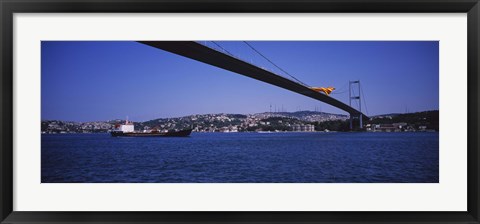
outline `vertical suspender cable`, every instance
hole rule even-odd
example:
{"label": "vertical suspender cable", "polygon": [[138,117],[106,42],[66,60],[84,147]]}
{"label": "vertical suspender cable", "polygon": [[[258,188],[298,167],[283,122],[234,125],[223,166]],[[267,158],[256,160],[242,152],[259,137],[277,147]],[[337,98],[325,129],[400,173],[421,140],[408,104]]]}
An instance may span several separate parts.
{"label": "vertical suspender cable", "polygon": [[299,83],[303,85],[308,87],[308,85],[307,85],[296,78],[292,75],[287,72],[283,69],[281,68],[270,60],[265,56],[257,50],[251,45],[247,42],[245,41],[243,41],[244,43],[257,53],[277,68],[283,72],[288,75]]}

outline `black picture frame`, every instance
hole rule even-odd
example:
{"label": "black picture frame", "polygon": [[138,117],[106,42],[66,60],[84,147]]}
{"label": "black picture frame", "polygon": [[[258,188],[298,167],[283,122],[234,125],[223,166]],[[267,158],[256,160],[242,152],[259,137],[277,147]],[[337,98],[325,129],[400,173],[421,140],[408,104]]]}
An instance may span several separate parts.
{"label": "black picture frame", "polygon": [[[479,13],[480,8],[478,0],[345,0],[275,0],[241,0],[140,0],[87,0],[83,1],[53,0],[0,0],[1,14],[1,36],[0,47],[2,51],[0,65],[2,73],[0,77],[1,88],[0,95],[1,102],[0,121],[1,125],[0,178],[0,220],[4,223],[198,223],[372,223],[479,223],[479,156],[478,139],[479,85]],[[280,13],[309,13],[411,13],[415,12],[440,13],[465,12],[468,16],[468,193],[468,212],[233,212],[65,212],[25,212],[13,211],[13,160],[13,106],[13,13],[129,13],[169,13],[173,12],[194,13]]]}

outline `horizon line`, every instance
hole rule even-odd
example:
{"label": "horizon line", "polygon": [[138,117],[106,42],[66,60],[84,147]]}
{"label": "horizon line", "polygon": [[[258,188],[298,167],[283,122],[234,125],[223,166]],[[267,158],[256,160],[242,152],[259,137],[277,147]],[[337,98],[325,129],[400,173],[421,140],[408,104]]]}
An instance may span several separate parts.
{"label": "horizon line", "polygon": [[[162,119],[174,119],[187,117],[197,115],[216,115],[220,114],[239,115],[251,115],[269,113],[286,113],[307,112],[311,112],[327,114],[331,114],[341,116],[351,116],[347,114],[341,114],[326,112],[319,111],[305,110],[301,110],[299,111],[289,112],[285,111],[281,112],[273,112],[265,111],[267,112],[250,113],[246,114],[234,113],[228,113],[222,112],[216,113],[196,114],[192,114],[183,116],[169,117],[163,117],[140,121],[131,121],[134,122],[145,122],[153,120]],[[123,121],[127,119],[114,118],[116,119],[101,120],[97,120],[83,121],[64,120],[56,119],[41,119],[41,122],[46,121],[54,121],[75,122],[94,122],[111,121],[118,120]],[[418,111],[410,112],[393,112],[381,114],[373,115],[369,115],[370,117],[383,116],[393,114],[407,114],[418,113],[434,111],[439,111],[439,109],[433,109],[431,110]]]}

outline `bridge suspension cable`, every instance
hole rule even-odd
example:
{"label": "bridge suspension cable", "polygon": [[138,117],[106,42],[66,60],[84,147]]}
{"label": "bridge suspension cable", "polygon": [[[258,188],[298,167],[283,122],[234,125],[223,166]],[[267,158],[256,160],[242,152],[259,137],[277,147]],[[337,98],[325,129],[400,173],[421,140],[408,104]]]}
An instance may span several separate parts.
{"label": "bridge suspension cable", "polygon": [[[352,87],[351,92],[353,96],[357,96],[354,89]],[[359,104],[358,100],[354,100],[355,104],[356,102],[357,108],[360,108],[360,104]],[[360,95],[360,93],[357,94]]]}
{"label": "bridge suspension cable", "polygon": [[261,53],[251,45],[248,42],[244,41],[243,42],[262,57],[269,62],[274,66],[289,76],[295,80],[299,83],[307,87],[308,87],[308,85],[304,83],[280,67],[273,62],[264,55]]}
{"label": "bridge suspension cable", "polygon": [[347,90],[346,88],[348,84],[349,83],[345,83],[342,87],[337,89],[336,91],[331,93],[332,94],[342,94],[348,92],[348,88]]}
{"label": "bridge suspension cable", "polygon": [[[243,42],[251,49],[271,64],[282,72],[289,76],[300,84],[302,84],[302,85],[310,88],[310,86],[301,81],[297,78],[289,73],[287,71],[276,64],[275,63],[246,41],[241,41]],[[237,58],[234,54],[229,51],[218,43],[214,41],[209,41],[211,42],[225,53],[233,57]],[[345,88],[347,84],[346,84],[340,88],[336,89],[338,90],[330,94],[343,94],[349,91],[348,89],[343,89]],[[363,95],[362,99],[363,98],[365,97],[363,92],[363,88],[361,93],[359,91],[358,95],[362,94]],[[368,109],[366,105],[366,104],[364,100],[364,104],[368,115]],[[357,106],[359,106],[359,102],[356,102]],[[204,46],[207,46],[206,42]]]}
{"label": "bridge suspension cable", "polygon": [[348,90],[343,90],[345,91],[337,92],[333,92],[329,94],[342,94],[348,92]]}
{"label": "bridge suspension cable", "polygon": [[213,43],[225,52],[231,56],[235,56],[234,55],[220,45],[214,41],[210,41]]}
{"label": "bridge suspension cable", "polygon": [[366,111],[367,116],[369,114],[368,109],[366,102],[366,98],[364,93],[363,90],[362,85],[360,88],[363,100],[363,101]]}

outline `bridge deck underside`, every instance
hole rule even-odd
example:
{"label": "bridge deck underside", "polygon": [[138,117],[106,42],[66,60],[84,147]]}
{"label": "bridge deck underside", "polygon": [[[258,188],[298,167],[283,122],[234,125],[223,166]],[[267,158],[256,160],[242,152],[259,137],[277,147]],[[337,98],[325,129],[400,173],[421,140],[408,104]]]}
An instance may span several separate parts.
{"label": "bridge deck underside", "polygon": [[[193,41],[138,41],[138,42],[179,55],[199,61],[236,73],[261,81],[301,94],[328,104],[347,112],[351,115],[356,116],[360,115],[361,113],[357,110],[344,103],[324,94],[315,91],[305,86],[291,80],[278,75],[236,58],[217,51]],[[369,119],[366,115],[362,114],[363,119]]]}

